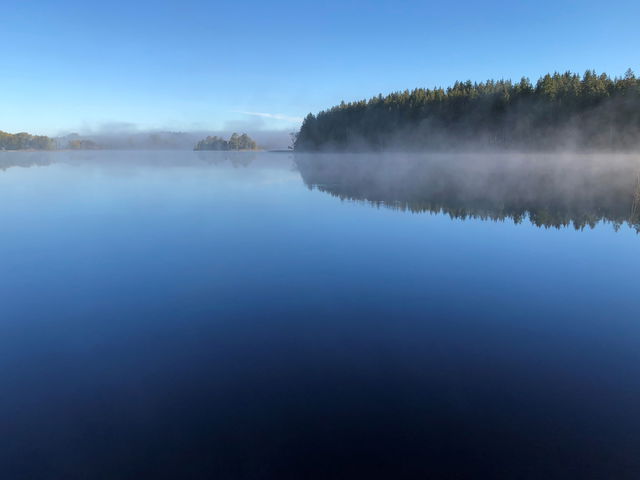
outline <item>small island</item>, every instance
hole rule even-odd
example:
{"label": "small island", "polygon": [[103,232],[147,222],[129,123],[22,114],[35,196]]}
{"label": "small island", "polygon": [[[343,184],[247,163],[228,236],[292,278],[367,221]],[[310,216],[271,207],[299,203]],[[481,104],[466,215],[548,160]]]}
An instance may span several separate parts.
{"label": "small island", "polygon": [[225,140],[217,136],[209,136],[197,143],[194,148],[195,151],[212,150],[216,151],[245,150],[257,150],[257,145],[255,141],[245,133],[239,135],[235,132],[230,136],[229,140]]}

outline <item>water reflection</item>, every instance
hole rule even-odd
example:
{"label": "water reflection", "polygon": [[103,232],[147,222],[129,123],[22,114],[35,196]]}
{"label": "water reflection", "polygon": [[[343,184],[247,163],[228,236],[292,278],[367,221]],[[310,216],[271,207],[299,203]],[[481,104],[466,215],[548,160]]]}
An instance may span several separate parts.
{"label": "water reflection", "polygon": [[479,222],[458,222],[342,204],[327,194],[307,191],[306,185],[342,198],[419,212],[441,211],[481,218],[530,218],[556,225],[583,219],[626,222],[638,208],[637,172],[632,158],[432,157],[317,156],[258,153],[94,151],[0,154],[0,227],[2,235],[0,287],[0,479],[240,479],[421,478],[640,479],[640,337],[636,280],[640,265],[640,244],[634,231],[599,228],[589,235]]}
{"label": "water reflection", "polygon": [[35,166],[47,166],[53,164],[54,158],[50,152],[20,152],[10,151],[8,152],[0,152],[0,171],[5,171],[13,167],[20,167],[27,168]]}
{"label": "water reflection", "polygon": [[576,230],[594,226],[600,222],[611,222],[617,230],[624,223],[640,232],[640,181],[638,175],[640,168],[640,159],[635,156],[562,155],[523,155],[300,155],[296,156],[296,163],[306,185],[343,199],[362,200],[374,205],[419,213],[424,212],[443,213],[457,219],[468,218],[498,220],[512,219],[516,224],[528,219],[536,226],[561,228],[572,225]]}
{"label": "water reflection", "polygon": [[232,151],[196,151],[195,153],[199,160],[211,165],[219,165],[228,162],[234,167],[248,167],[257,157],[257,152],[249,151],[234,152]]}
{"label": "water reflection", "polygon": [[640,157],[633,155],[568,155],[502,154],[455,155],[385,154],[291,154],[285,155],[251,152],[163,152],[84,151],[80,152],[0,152],[0,172],[16,166],[23,168],[48,166],[57,163],[75,166],[91,164],[110,165],[145,165],[183,167],[208,165],[213,167],[228,166],[239,168],[268,165],[272,167],[282,161],[298,170],[305,185],[345,200],[363,201],[374,206],[418,213],[443,213],[455,219],[512,220],[517,224],[528,220],[535,226],[560,228],[571,226],[578,230],[594,226],[602,222],[611,223],[616,230],[625,224],[640,232]]}

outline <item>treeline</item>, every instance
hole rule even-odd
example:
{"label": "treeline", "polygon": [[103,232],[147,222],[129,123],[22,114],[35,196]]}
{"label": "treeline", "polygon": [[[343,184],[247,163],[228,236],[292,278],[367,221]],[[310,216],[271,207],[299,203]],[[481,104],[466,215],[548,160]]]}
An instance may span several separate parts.
{"label": "treeline", "polygon": [[509,80],[490,80],[482,83],[456,82],[452,87],[428,89],[419,88],[340,105],[305,118],[295,143],[296,151],[343,150],[436,150],[478,148],[513,148],[542,149],[565,148],[632,149],[640,146],[640,79],[629,69],[622,78],[614,78],[588,70],[582,76],[571,72],[548,74],[540,78],[534,86],[526,77],[515,83]]}
{"label": "treeline", "polygon": [[20,133],[12,134],[0,131],[0,150],[23,150],[27,149],[42,150],[50,150],[56,148],[56,142],[52,138],[45,136],[37,136],[22,132]]}
{"label": "treeline", "polygon": [[237,133],[233,133],[227,141],[217,136],[209,136],[198,142],[194,148],[194,150],[216,150],[220,151],[239,150],[257,150],[257,145],[255,141],[245,133],[238,135]]}

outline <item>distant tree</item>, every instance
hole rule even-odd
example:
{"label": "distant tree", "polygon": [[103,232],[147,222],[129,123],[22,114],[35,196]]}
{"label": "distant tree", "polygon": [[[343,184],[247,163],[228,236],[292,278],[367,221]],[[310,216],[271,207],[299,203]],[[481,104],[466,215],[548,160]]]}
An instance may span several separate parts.
{"label": "distant tree", "polygon": [[288,149],[293,150],[295,147],[296,139],[297,141],[298,132],[291,132],[290,131],[289,136],[291,140],[291,144],[288,147]]}
{"label": "distant tree", "polygon": [[194,150],[229,150],[229,146],[228,142],[216,136],[209,136],[204,139],[198,142],[194,148]]}
{"label": "distant tree", "polygon": [[238,139],[238,141],[239,149],[246,150],[254,150],[258,147],[257,146],[256,142],[251,139],[246,133],[243,133]]}
{"label": "distant tree", "polygon": [[237,133],[234,132],[231,136],[229,140],[229,145],[230,149],[235,150],[239,150],[240,148],[240,138]]}

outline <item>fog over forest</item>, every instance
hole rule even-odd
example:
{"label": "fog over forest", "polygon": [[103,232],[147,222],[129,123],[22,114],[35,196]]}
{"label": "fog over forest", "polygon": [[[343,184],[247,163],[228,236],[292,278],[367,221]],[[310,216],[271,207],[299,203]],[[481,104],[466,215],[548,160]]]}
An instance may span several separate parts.
{"label": "fog over forest", "polygon": [[[172,150],[192,150],[197,143],[208,136],[215,136],[229,138],[235,131],[228,130],[210,131],[189,131],[183,132],[140,130],[110,131],[106,128],[97,132],[81,134],[71,133],[56,137],[58,148],[65,148],[73,140],[88,140],[95,143],[98,148],[128,150],[126,149],[142,150],[146,149],[151,150],[163,149]],[[251,130],[250,135],[257,143],[259,148],[267,150],[271,149],[286,148],[291,142],[289,130]]]}
{"label": "fog over forest", "polygon": [[343,151],[504,150],[621,150],[630,151],[640,148],[640,81],[630,69],[621,77],[614,78],[588,70],[582,75],[570,72],[543,75],[534,85],[527,77],[515,83],[510,80],[489,80],[481,83],[459,82],[448,88],[417,88],[338,105],[305,118],[295,145],[298,151]]}

